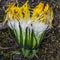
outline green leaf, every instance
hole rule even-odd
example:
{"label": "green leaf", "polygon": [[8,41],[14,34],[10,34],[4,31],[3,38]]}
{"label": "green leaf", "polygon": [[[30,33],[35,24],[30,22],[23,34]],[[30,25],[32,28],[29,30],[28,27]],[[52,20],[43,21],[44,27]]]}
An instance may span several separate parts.
{"label": "green leaf", "polygon": [[30,44],[31,34],[30,29],[28,27],[27,36],[27,47],[30,48],[31,42]]}
{"label": "green leaf", "polygon": [[34,33],[33,34],[33,39],[34,37],[33,42],[33,48],[36,48],[37,46],[37,39]]}
{"label": "green leaf", "polygon": [[31,49],[33,49],[33,29],[31,32]]}
{"label": "green leaf", "polygon": [[28,28],[26,28],[25,35],[25,46],[23,47],[27,48],[27,45],[28,41],[27,43],[28,39]]}
{"label": "green leaf", "polygon": [[20,41],[20,37],[18,35],[18,31],[13,27],[11,23],[10,23],[13,29],[12,31],[14,32],[16,38],[16,42],[19,44]]}
{"label": "green leaf", "polygon": [[23,35],[21,25],[20,27],[20,45],[22,48],[23,44]]}
{"label": "green leaf", "polygon": [[22,48],[22,52],[24,56],[24,57],[28,57],[30,54],[30,50]]}
{"label": "green leaf", "polygon": [[43,33],[41,33],[39,37],[39,42],[38,40],[39,44],[40,44],[44,37],[45,33],[44,31]]}

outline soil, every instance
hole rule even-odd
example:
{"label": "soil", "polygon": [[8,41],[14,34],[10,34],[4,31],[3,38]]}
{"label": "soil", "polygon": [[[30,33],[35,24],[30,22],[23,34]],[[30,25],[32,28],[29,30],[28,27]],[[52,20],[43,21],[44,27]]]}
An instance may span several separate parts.
{"label": "soil", "polygon": [[[45,3],[49,3],[53,8],[54,14],[54,18],[52,24],[53,22],[53,28],[48,30],[46,33],[46,34],[43,40],[40,45],[39,50],[37,54],[37,56],[33,57],[31,60],[60,60],[60,0],[29,0],[29,3],[30,7],[34,7],[41,1]],[[1,29],[0,32],[0,60],[29,60],[31,59],[25,58],[24,57],[21,53],[17,54],[14,53],[16,52],[12,53],[12,51],[16,51],[14,50],[19,49],[19,47],[15,40],[14,36],[10,33],[12,31],[8,28],[4,28],[6,29]],[[3,22],[4,21],[5,11],[4,13],[7,4],[9,3],[7,2],[14,2],[12,1],[16,2],[19,1],[19,2],[22,6],[24,4],[26,0],[4,0],[0,0],[0,22]]]}

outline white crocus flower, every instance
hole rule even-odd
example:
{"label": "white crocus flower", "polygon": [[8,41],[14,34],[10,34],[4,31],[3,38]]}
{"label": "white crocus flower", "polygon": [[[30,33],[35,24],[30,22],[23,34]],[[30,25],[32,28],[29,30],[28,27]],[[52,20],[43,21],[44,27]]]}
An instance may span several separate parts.
{"label": "white crocus flower", "polygon": [[53,11],[51,7],[50,8],[49,4],[46,4],[46,5],[43,3],[42,2],[37,5],[36,7],[31,9],[32,10],[32,14],[30,14],[30,8],[28,4],[28,0],[24,5],[19,7],[18,4],[16,7],[15,3],[13,3],[9,4],[7,9],[6,10],[6,17],[5,22],[7,22],[7,24],[13,31],[15,35],[16,39],[17,43],[18,41],[19,46],[21,46],[21,50],[24,56],[27,57],[31,55],[35,55],[38,49],[36,49],[40,44],[42,40],[44,37],[45,31],[51,28],[52,26],[53,15]]}
{"label": "white crocus flower", "polygon": [[36,36],[40,35],[42,33],[47,29],[48,25],[41,22],[33,22],[33,26],[34,32]]}
{"label": "white crocus flower", "polygon": [[18,35],[19,36],[20,36],[20,32],[19,23],[17,20],[9,20],[7,24],[13,31],[15,29]]}
{"label": "white crocus flower", "polygon": [[19,21],[22,29],[25,33],[27,27],[30,28],[32,27],[30,26],[32,23],[32,22],[29,17],[28,21],[26,21],[23,19],[22,19]]}

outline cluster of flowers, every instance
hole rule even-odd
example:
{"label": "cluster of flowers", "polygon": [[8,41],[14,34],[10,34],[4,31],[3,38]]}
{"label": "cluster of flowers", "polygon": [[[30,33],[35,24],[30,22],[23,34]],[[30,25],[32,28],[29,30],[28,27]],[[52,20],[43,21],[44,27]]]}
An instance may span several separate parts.
{"label": "cluster of flowers", "polygon": [[[4,22],[7,22],[7,24],[13,31],[15,35],[16,39],[16,40],[21,47],[22,53],[25,54],[23,55],[27,57],[28,56],[32,54],[33,56],[35,54],[37,50],[35,49],[40,43],[44,36],[45,31],[50,28],[52,27],[53,13],[52,7],[50,7],[48,3],[46,4],[45,4],[42,2],[39,3],[36,7],[32,8],[31,9],[28,3],[28,0],[24,5],[20,6],[16,5],[16,3],[9,3],[5,12],[6,12],[6,18]],[[31,13],[32,10],[32,15]]]}

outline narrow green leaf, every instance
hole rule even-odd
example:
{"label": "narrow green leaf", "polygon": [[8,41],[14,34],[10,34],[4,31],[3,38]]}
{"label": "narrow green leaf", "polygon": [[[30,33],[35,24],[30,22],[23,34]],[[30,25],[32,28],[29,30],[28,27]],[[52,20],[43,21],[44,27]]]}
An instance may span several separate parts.
{"label": "narrow green leaf", "polygon": [[28,33],[27,35],[28,31],[28,28],[26,28],[25,35],[25,48],[27,48],[27,41],[28,39],[27,37]]}
{"label": "narrow green leaf", "polygon": [[31,35],[31,49],[33,49],[33,30],[32,28]]}
{"label": "narrow green leaf", "polygon": [[19,26],[20,28],[20,45],[22,48],[23,44],[23,35],[21,26]]}
{"label": "narrow green leaf", "polygon": [[43,32],[40,36],[40,42],[43,40],[44,36],[45,33]]}
{"label": "narrow green leaf", "polygon": [[44,37],[45,32],[44,32],[40,34],[38,38],[38,46],[40,44]]}
{"label": "narrow green leaf", "polygon": [[31,37],[30,33],[31,35],[30,30],[28,27],[27,36],[27,40],[28,38],[27,43],[27,48],[30,49],[31,42],[30,41]]}
{"label": "narrow green leaf", "polygon": [[33,44],[33,48],[36,48],[37,46],[37,39],[34,33],[33,34],[34,40]]}
{"label": "narrow green leaf", "polygon": [[19,38],[17,30],[13,27],[11,23],[10,23],[13,29],[12,31],[14,32],[16,39],[16,41],[19,45],[20,40],[19,42]]}

